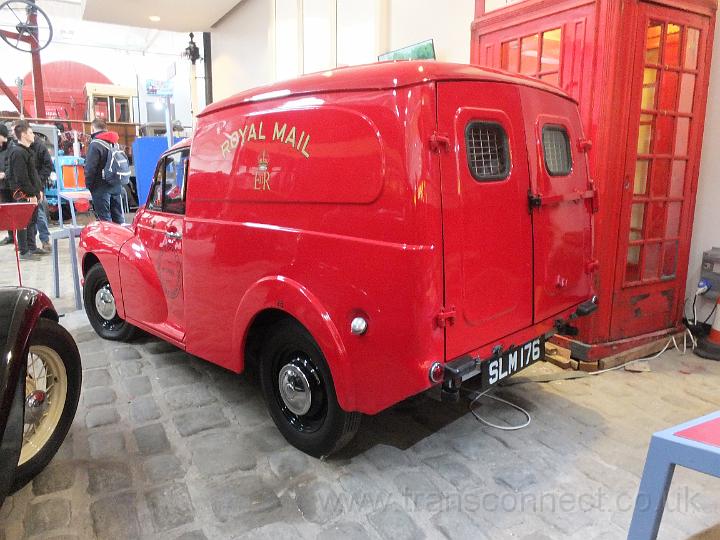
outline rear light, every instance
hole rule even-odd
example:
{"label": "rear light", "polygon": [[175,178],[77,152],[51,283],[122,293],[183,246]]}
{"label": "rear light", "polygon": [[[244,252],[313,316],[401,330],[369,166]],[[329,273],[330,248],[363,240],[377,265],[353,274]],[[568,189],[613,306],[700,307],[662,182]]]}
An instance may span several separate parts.
{"label": "rear light", "polygon": [[440,362],[434,362],[431,366],[429,372],[429,377],[430,381],[434,383],[438,383],[443,380],[444,368]]}

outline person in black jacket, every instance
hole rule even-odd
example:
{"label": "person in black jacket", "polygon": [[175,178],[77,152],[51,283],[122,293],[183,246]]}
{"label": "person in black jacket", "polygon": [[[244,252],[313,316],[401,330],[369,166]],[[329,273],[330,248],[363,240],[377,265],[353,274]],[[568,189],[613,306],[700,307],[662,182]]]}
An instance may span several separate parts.
{"label": "person in black jacket", "polygon": [[[35,158],[31,146],[34,140],[34,134],[29,124],[24,121],[19,121],[13,129],[18,142],[10,150],[8,158],[8,168],[10,188],[13,192],[13,198],[15,202],[32,202],[37,203],[42,201],[43,195],[41,181],[35,165]],[[32,215],[26,229],[18,231],[18,246],[21,259],[30,260],[36,260],[38,255],[43,255],[48,253],[37,246],[35,238],[36,232],[37,208]]]}
{"label": "person in black jacket", "polygon": [[110,145],[117,144],[119,139],[118,133],[108,131],[105,121],[100,118],[95,118],[92,123],[91,141],[88,146],[85,161],[85,176],[86,186],[91,192],[94,210],[98,219],[104,221],[112,221],[121,225],[125,222],[121,201],[122,185],[112,185],[104,179],[103,175],[109,152]]}
{"label": "person in black jacket", "polygon": [[[12,202],[12,193],[7,183],[8,179],[6,175],[7,158],[11,142],[9,136],[9,130],[5,124],[0,124],[0,203],[5,203]],[[0,241],[0,245],[7,245],[15,243],[12,231],[8,231],[7,237]]]}
{"label": "person in black jacket", "polygon": [[[47,147],[39,136],[36,135],[34,140],[30,147],[34,155],[36,168],[41,180],[43,195],[50,181],[50,176],[53,171],[53,162]],[[43,196],[42,201],[38,204],[37,227],[38,234],[44,250],[50,251],[50,236],[48,226],[48,217],[47,199]]]}

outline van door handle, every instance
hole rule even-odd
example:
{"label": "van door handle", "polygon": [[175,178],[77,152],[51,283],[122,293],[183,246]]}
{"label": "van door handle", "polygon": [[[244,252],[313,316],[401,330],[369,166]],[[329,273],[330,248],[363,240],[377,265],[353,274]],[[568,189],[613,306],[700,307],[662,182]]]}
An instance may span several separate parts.
{"label": "van door handle", "polygon": [[166,237],[174,239],[181,239],[182,237],[182,233],[173,231],[166,231],[165,234]]}

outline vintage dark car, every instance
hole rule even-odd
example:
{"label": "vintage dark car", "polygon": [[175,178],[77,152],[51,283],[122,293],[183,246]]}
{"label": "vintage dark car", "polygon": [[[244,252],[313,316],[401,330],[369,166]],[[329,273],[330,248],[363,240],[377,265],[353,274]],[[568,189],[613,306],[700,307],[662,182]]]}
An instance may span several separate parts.
{"label": "vintage dark car", "polygon": [[73,420],[78,404],[82,378],[80,354],[73,338],[58,322],[58,314],[49,298],[42,292],[28,288],[2,287],[0,291],[0,506],[8,494],[18,490],[34,478],[51,460],[63,442]]}

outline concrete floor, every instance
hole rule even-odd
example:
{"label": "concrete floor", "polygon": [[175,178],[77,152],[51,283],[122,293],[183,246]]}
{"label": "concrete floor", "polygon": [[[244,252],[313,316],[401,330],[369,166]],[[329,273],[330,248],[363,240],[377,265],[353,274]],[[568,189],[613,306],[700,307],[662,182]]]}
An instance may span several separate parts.
{"label": "concrete floor", "polygon": [[[55,302],[80,346],[83,360],[83,395],[70,435],[51,465],[32,483],[6,501],[0,511],[0,540],[20,538],[157,538],[164,539],[261,538],[385,539],[448,538],[544,540],[562,538],[589,540],[625,538],[651,433],[720,408],[720,364],[671,351],[651,363],[650,373],[617,372],[571,381],[519,384],[495,392],[529,410],[533,422],[523,430],[507,432],[483,426],[468,412],[467,403],[442,405],[422,394],[374,417],[365,418],[355,441],[341,454],[326,461],[314,460],[293,449],[280,437],[266,412],[260,392],[252,383],[147,336],[127,345],[102,341],[92,331],[83,312],[74,312],[66,243],[63,248],[63,296]],[[659,538],[720,540],[720,480],[677,469]],[[25,284],[51,292],[50,260],[24,263]],[[499,423],[522,421],[521,415],[500,404],[482,400],[481,413]],[[0,284],[15,284],[11,248],[0,246]],[[559,373],[556,367],[546,364],[531,367],[533,373]]]}

